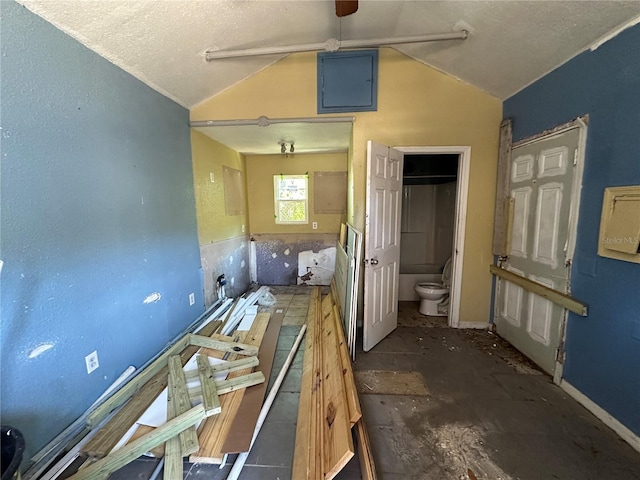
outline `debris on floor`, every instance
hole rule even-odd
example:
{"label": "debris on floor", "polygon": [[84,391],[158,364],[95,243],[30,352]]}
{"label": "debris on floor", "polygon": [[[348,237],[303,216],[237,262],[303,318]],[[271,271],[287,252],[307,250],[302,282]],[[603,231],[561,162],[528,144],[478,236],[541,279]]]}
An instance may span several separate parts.
{"label": "debris on floor", "polygon": [[504,361],[515,369],[519,374],[534,375],[544,375],[543,371],[525,356],[521,353],[513,348],[508,342],[492,332],[491,330],[470,330],[464,330],[467,337],[483,351],[490,355],[494,355]]}
{"label": "debris on floor", "polygon": [[164,479],[179,480],[183,478],[183,457],[188,456],[191,462],[222,463],[229,453],[249,451],[262,406],[284,315],[283,310],[276,310],[276,314],[258,313],[255,305],[269,290],[264,286],[256,290],[235,300],[227,312],[213,312],[194,333],[188,333],[88,416],[88,424],[96,425],[111,412],[116,411],[108,422],[92,433],[91,437],[79,450],[79,455],[86,460],[70,479],[85,480],[103,478],[142,455],[164,457]]}

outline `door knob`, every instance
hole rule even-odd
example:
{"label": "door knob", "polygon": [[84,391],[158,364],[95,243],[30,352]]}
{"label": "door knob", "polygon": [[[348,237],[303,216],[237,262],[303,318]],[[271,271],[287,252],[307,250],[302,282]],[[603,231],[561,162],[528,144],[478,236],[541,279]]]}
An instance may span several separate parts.
{"label": "door knob", "polygon": [[373,265],[377,265],[379,263],[377,259],[374,258],[370,260],[370,264]]}

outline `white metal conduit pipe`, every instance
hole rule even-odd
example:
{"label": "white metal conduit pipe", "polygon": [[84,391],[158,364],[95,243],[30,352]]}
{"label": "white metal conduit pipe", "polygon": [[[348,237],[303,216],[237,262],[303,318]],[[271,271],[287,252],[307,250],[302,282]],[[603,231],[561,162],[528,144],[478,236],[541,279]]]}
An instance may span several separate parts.
{"label": "white metal conduit pipe", "polygon": [[222,120],[212,120],[190,121],[190,127],[212,127],[235,126],[261,126],[266,127],[270,125],[277,124],[310,123],[354,123],[355,117],[351,116],[329,117],[306,117],[270,119],[265,116],[261,116],[257,119],[244,119]]}
{"label": "white metal conduit pipe", "polygon": [[347,48],[361,48],[412,43],[418,43],[442,41],[455,40],[465,40],[470,33],[466,30],[436,34],[428,34],[416,36],[399,37],[391,38],[379,38],[356,40],[339,40],[332,38],[322,43],[317,43],[283,46],[265,47],[237,50],[215,51],[207,51],[204,58],[208,61],[220,59],[279,54],[284,54],[323,50],[333,52]]}

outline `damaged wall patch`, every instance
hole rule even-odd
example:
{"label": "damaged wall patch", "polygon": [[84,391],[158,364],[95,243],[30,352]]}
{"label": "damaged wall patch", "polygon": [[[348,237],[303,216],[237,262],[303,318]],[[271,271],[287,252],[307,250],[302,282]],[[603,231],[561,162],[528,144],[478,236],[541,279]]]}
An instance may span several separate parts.
{"label": "damaged wall patch", "polygon": [[154,292],[146,297],[143,302],[145,304],[149,304],[158,302],[161,298],[161,294],[157,292]]}

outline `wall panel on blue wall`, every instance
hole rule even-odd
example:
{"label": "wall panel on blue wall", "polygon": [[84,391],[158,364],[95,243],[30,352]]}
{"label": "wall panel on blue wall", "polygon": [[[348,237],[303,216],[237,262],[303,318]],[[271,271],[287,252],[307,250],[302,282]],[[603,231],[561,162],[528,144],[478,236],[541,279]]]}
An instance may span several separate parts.
{"label": "wall panel on blue wall", "polygon": [[589,115],[586,156],[576,250],[572,272],[572,293],[589,304],[589,315],[584,319],[571,313],[568,324],[564,376],[567,381],[612,415],[635,434],[640,435],[640,339],[634,332],[640,320],[640,265],[597,256],[597,244],[604,187],[640,184],[640,45],[640,25],[625,31],[596,50],[581,54],[506,101],[504,109],[505,117],[513,117],[514,140],[521,139],[563,123],[585,114]]}
{"label": "wall panel on blue wall", "polygon": [[[2,52],[1,100],[2,145],[1,170],[1,314],[2,422],[18,428],[25,436],[30,456],[83,413],[128,365],[141,366],[204,311],[191,162],[188,111],[145,85],[18,4],[2,0],[1,48]],[[100,367],[87,375],[84,357],[97,349]],[[189,306],[188,295],[194,291],[197,304]]]}

